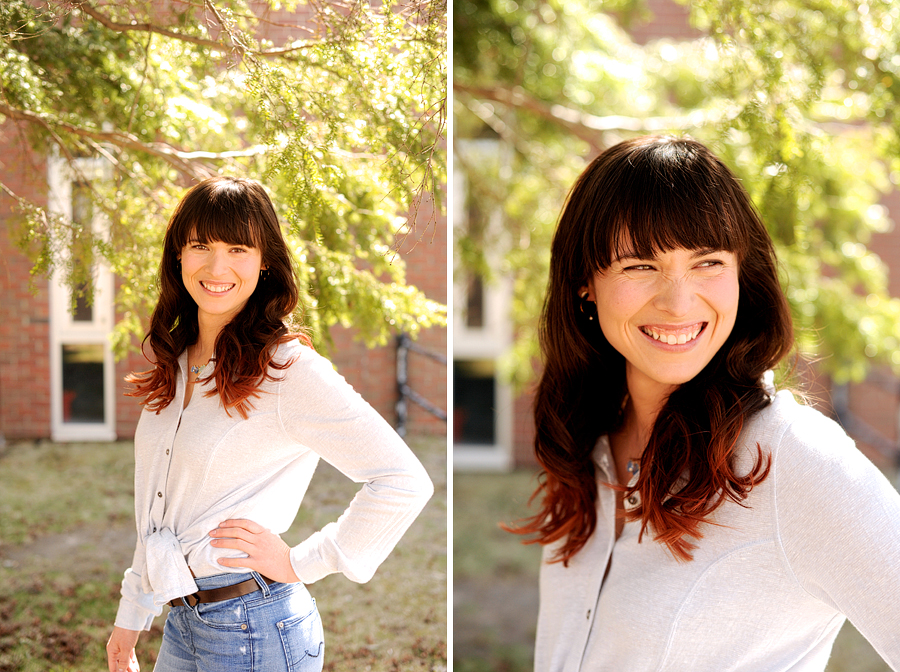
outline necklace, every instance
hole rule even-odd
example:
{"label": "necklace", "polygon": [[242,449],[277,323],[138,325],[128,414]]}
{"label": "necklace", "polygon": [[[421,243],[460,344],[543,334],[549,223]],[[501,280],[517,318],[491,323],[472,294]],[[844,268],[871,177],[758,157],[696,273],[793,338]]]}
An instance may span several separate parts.
{"label": "necklace", "polygon": [[632,477],[638,473],[640,468],[638,461],[633,460],[629,459],[625,468]]}
{"label": "necklace", "polygon": [[191,374],[195,375],[196,377],[193,382],[200,382],[200,375],[203,370],[209,365],[209,359],[205,364],[201,366],[197,365],[191,365],[190,370]]}

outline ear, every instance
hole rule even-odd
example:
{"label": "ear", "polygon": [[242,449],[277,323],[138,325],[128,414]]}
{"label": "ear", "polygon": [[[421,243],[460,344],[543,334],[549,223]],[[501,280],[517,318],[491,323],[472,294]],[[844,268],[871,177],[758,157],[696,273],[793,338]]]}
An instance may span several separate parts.
{"label": "ear", "polygon": [[581,300],[586,300],[591,302],[595,302],[594,290],[592,284],[586,284],[581,287],[578,291],[578,295]]}

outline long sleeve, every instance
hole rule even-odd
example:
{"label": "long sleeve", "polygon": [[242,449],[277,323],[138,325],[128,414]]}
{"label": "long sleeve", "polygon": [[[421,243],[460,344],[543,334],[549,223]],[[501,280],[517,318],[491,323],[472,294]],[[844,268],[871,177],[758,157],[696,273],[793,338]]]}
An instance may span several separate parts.
{"label": "long sleeve", "polygon": [[144,551],[139,540],[136,547],[131,567],[125,572],[121,588],[121,598],[115,620],[116,626],[135,631],[149,630],[154,617],[159,615],[162,609],[154,605],[153,593],[144,593],[142,586],[142,579]]}
{"label": "long sleeve", "polygon": [[792,425],[780,449],[775,468],[778,536],[790,569],[807,592],[846,615],[893,669],[900,670],[900,495],[887,480],[859,451],[838,426],[805,410],[806,418]]}
{"label": "long sleeve", "polygon": [[298,348],[301,352],[286,374],[279,391],[279,414],[284,430],[291,438],[307,447],[351,479],[363,485],[341,517],[290,550],[292,565],[300,581],[311,583],[331,573],[340,572],[355,582],[368,581],[417,516],[433,492],[433,485],[420,462],[387,422],[336,373],[328,361],[306,348]]}

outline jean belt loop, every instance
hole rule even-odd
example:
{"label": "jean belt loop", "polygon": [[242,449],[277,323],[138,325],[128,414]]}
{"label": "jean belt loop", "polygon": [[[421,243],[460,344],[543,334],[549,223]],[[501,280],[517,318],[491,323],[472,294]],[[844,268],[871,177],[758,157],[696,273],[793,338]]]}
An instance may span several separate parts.
{"label": "jean belt loop", "polygon": [[255,579],[261,590],[263,594],[263,597],[268,598],[271,593],[269,585],[263,579],[259,573],[255,571],[251,571],[251,576]]}
{"label": "jean belt loop", "polygon": [[199,603],[199,597],[197,593],[186,595],[181,597],[181,599],[185,606],[196,611]]}

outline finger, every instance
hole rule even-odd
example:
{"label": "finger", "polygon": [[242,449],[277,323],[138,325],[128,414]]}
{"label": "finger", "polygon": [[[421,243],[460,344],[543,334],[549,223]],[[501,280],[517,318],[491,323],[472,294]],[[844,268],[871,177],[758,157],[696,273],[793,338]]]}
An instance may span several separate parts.
{"label": "finger", "polygon": [[217,548],[238,550],[246,553],[249,555],[255,549],[255,545],[252,541],[236,538],[223,538],[211,540],[210,544]]}
{"label": "finger", "polygon": [[253,534],[258,534],[267,530],[259,524],[251,520],[243,519],[230,519],[220,523],[218,528],[231,528],[235,527],[244,529]]}
{"label": "finger", "polygon": [[239,539],[252,544],[257,535],[243,528],[235,527],[229,528],[218,528],[210,531],[208,535],[214,539]]}
{"label": "finger", "polygon": [[255,560],[249,556],[245,558],[230,558],[224,557],[217,560],[220,565],[227,567],[233,567],[244,568],[252,570],[258,570],[259,568]]}

